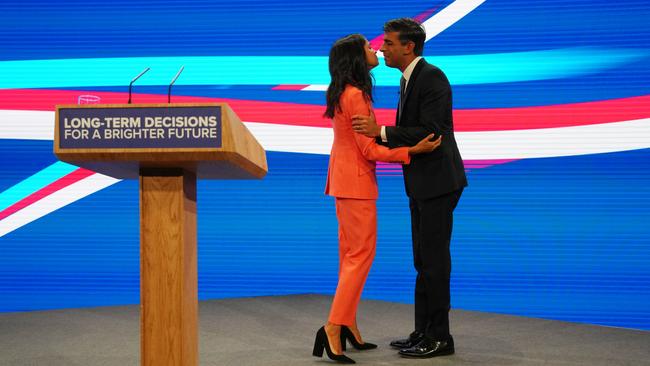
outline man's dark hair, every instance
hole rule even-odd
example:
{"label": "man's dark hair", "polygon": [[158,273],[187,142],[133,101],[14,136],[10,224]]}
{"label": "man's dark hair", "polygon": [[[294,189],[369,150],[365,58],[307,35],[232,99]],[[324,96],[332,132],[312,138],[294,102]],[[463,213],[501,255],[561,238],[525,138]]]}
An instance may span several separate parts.
{"label": "man's dark hair", "polygon": [[400,41],[403,45],[411,41],[415,43],[414,52],[415,56],[421,56],[422,54],[426,37],[426,32],[423,26],[415,20],[411,18],[399,18],[397,19],[390,20],[385,23],[383,28],[384,32],[398,32]]}

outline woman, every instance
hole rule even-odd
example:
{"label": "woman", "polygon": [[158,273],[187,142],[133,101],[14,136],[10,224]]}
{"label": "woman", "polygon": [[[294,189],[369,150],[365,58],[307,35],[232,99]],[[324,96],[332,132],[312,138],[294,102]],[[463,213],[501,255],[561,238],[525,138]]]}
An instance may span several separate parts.
{"label": "woman", "polygon": [[411,155],[431,152],[440,145],[440,139],[430,141],[434,134],[426,137],[415,146],[389,149],[376,143],[374,139],[355,133],[352,129],[352,115],[371,115],[372,111],[372,82],[370,70],[379,64],[376,53],[362,35],[355,34],[339,39],[331,48],[329,58],[329,71],[332,79],[327,91],[327,106],[324,117],[333,118],[334,140],[330,157],[325,193],[335,197],[337,218],[339,223],[339,280],[327,324],[318,330],[312,355],[321,357],[325,349],[329,358],[342,363],[356,363],[342,353],[348,340],[356,349],[371,349],[377,346],[363,341],[356,323],[356,311],[363,287],[375,254],[376,240],[376,201],[378,194],[375,172],[375,160],[409,164]]}

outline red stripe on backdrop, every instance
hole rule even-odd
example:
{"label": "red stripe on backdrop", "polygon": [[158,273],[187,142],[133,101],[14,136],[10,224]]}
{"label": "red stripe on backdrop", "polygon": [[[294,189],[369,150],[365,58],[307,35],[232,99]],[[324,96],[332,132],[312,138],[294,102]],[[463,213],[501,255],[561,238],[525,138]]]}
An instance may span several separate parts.
{"label": "red stripe on backdrop", "polygon": [[[587,125],[650,118],[650,95],[593,102],[531,107],[454,110],[455,131],[491,131],[531,129]],[[302,104],[200,97],[176,96],[173,102],[227,102],[243,121],[319,127],[331,127],[331,122],[321,116],[325,106]],[[0,89],[0,109],[19,110],[53,110],[56,104],[76,104],[79,95],[88,94],[99,96],[102,104],[124,103],[127,99],[126,93],[52,90]],[[395,109],[374,109],[379,123],[387,125],[394,125]],[[138,103],[163,103],[167,100],[165,95],[139,94],[133,96],[133,100]]]}
{"label": "red stripe on backdrop", "polygon": [[287,84],[282,84],[284,85],[278,85],[272,88],[272,90],[301,90],[310,85]]}
{"label": "red stripe on backdrop", "polygon": [[0,220],[1,220],[22,209],[50,195],[55,192],[81,180],[91,175],[96,174],[92,171],[81,168],[79,168],[74,171],[33,193],[0,212]]}

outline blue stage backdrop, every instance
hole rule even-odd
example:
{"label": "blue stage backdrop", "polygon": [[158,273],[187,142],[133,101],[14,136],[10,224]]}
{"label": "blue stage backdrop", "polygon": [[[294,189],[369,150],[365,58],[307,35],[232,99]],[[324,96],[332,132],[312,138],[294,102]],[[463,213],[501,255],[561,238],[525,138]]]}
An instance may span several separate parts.
{"label": "blue stage backdrop", "polygon": [[[437,0],[429,1],[245,1],[83,0],[67,1],[3,0],[0,9],[0,311],[6,312],[139,303],[139,225],[137,181],[121,181],[57,161],[52,152],[54,109],[56,104],[125,103],[128,81],[146,67],[152,67],[134,86],[134,103],[166,102],[167,84],[182,65],[186,68],[174,87],[173,101],[227,101],[268,151],[269,175],[261,181],[200,181],[199,186],[199,294],[201,299],[308,293],[333,294],[337,274],[337,226],[332,198],[323,195],[332,132],[330,122],[322,118],[325,88],[328,83],[327,55],[333,40],[350,33],[363,33],[375,47],[380,47],[383,21],[402,16],[417,17],[428,30],[424,56],[446,72],[453,86],[456,134],[470,180],[456,212],[453,242],[452,306],[458,308],[650,330],[650,3],[646,0],[596,1]],[[398,165],[378,165],[380,191],[378,252],[363,297],[411,303],[414,282],[407,201]],[[399,72],[381,64],[375,71],[375,108],[381,124],[394,121]]]}

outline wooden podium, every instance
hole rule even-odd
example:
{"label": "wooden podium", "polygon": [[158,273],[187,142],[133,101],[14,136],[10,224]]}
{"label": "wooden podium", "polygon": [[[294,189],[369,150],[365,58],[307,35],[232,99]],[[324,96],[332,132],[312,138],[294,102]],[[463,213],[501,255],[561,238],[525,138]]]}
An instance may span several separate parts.
{"label": "wooden podium", "polygon": [[141,345],[141,365],[153,366],[174,365],[198,365],[197,235],[196,230],[196,178],[217,179],[262,179],[268,170],[264,150],[227,104],[223,103],[203,104],[92,105],[71,105],[57,106],[54,142],[54,153],[60,160],[110,176],[126,179],[139,177],[140,183]]}

